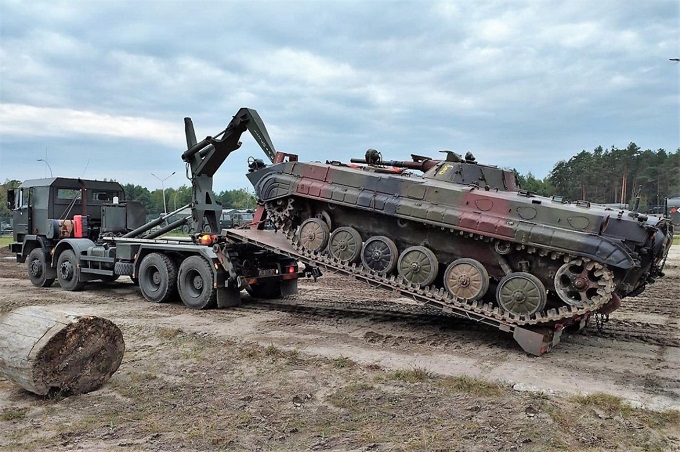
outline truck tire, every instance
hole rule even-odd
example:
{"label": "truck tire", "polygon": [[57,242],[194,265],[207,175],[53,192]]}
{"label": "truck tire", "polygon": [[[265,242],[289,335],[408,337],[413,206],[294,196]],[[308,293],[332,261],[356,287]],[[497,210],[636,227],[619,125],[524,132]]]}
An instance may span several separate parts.
{"label": "truck tire", "polygon": [[267,281],[252,285],[246,289],[249,294],[254,298],[267,299],[275,299],[281,297],[281,282],[277,280],[278,281]]}
{"label": "truck tire", "polygon": [[200,256],[190,256],[180,264],[177,282],[180,297],[185,305],[194,309],[204,309],[216,307],[217,290],[214,286],[214,276],[211,266],[205,259]]}
{"label": "truck tire", "polygon": [[57,264],[57,280],[62,288],[69,291],[80,291],[84,286],[86,282],[80,281],[80,273],[78,265],[78,261],[75,254],[72,250],[69,249],[62,252],[59,256]]}
{"label": "truck tire", "polygon": [[142,294],[148,301],[159,303],[165,302],[175,295],[177,276],[177,267],[173,260],[161,253],[151,253],[144,257],[140,265],[138,277],[139,286]]}
{"label": "truck tire", "polygon": [[29,279],[34,286],[39,287],[50,287],[54,282],[56,278],[48,278],[47,276],[49,272],[48,265],[48,259],[43,249],[39,247],[32,250],[29,254],[27,260],[27,267]]}

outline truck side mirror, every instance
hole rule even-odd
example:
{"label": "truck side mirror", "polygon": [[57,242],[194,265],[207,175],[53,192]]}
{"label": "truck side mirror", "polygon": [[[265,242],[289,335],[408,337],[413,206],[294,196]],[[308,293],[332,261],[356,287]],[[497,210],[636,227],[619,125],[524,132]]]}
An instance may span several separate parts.
{"label": "truck side mirror", "polygon": [[13,189],[9,189],[7,190],[6,199],[7,207],[10,211],[15,209],[15,190]]}

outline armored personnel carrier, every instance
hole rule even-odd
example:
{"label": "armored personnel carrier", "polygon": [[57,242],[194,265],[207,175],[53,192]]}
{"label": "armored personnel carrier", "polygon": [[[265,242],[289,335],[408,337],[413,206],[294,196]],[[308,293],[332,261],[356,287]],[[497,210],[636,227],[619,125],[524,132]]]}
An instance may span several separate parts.
{"label": "armored personnel carrier", "polygon": [[573,202],[557,197],[541,197],[520,189],[513,172],[478,163],[470,153],[463,157],[450,151],[440,160],[412,154],[412,161],[384,161],[378,151],[370,149],[363,159],[352,159],[350,163],[288,161],[267,166],[252,160],[248,176],[274,227],[286,232],[299,249],[311,255],[325,255],[356,270],[390,278],[395,284],[418,288],[440,300],[517,325],[563,324],[570,319],[582,319],[596,312],[607,314],[619,307],[623,298],[638,295],[662,273],[666,255],[672,242],[673,226],[669,221],[627,210],[616,210],[584,201]]}

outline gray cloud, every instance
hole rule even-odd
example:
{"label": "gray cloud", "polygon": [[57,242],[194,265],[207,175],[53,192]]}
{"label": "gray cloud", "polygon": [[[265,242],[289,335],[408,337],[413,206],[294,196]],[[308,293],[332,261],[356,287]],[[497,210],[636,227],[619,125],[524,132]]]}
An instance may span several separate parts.
{"label": "gray cloud", "polygon": [[[637,3],[614,1],[531,2],[509,1],[463,2],[378,1],[374,2],[227,2],[123,1],[73,2],[25,2],[0,0],[2,21],[0,47],[0,179],[22,179],[44,175],[34,160],[47,156],[56,174],[79,175],[88,159],[87,176],[155,186],[148,173],[182,173],[182,116],[193,116],[199,136],[219,132],[241,105],[256,108],[266,122],[276,146],[307,160],[347,160],[370,147],[379,148],[385,156],[402,159],[412,152],[433,155],[442,148],[475,152],[479,160],[545,176],[558,160],[599,145],[625,147],[630,140],[645,148],[675,150],[680,146],[679,66],[667,60],[679,56],[678,3],[672,0]],[[217,175],[217,189],[249,186],[244,176],[246,156],[260,154],[252,139],[244,138],[244,146]],[[175,176],[167,182],[178,185],[187,181]]]}

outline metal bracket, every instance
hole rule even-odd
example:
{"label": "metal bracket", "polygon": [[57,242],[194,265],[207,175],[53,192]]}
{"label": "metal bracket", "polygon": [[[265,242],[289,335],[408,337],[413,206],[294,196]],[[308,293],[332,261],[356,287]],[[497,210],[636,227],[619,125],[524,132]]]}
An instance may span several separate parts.
{"label": "metal bracket", "polygon": [[549,351],[560,342],[563,329],[561,327],[554,330],[544,329],[531,330],[524,328],[516,327],[513,333],[513,337],[515,340],[525,352],[537,356],[539,356]]}

